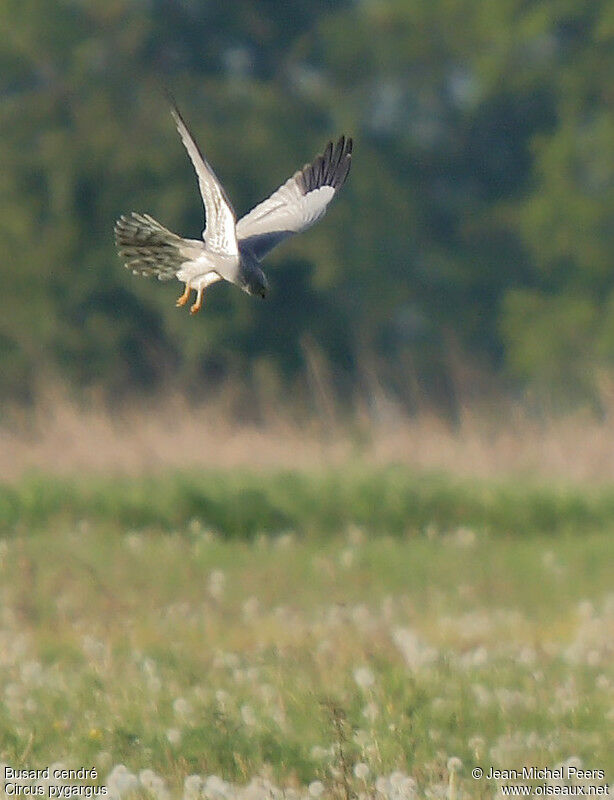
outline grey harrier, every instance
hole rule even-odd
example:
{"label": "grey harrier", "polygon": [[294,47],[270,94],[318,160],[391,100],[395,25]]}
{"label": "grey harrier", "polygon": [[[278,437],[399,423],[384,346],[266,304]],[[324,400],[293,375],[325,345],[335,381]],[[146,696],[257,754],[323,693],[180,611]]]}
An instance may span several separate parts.
{"label": "grey harrier", "polygon": [[196,172],[205,210],[206,225],[201,240],[185,239],[167,229],[147,214],[132,213],[120,217],[115,226],[115,240],[118,251],[127,268],[137,275],[146,276],[156,275],[160,281],[176,278],[185,285],[185,290],[177,302],[177,307],[188,303],[191,291],[196,290],[196,301],[191,307],[191,314],[201,310],[204,289],[218,280],[225,280],[235,284],[249,294],[265,297],[268,284],[259,262],[273,247],[290,235],[307,229],[323,216],[330,202],[346,180],[351,164],[352,139],[341,136],[335,146],[330,141],[323,153],[299,170],[267,199],[263,201],[237,222],[231,202],[209,164],[200,151],[174,103],[171,112],[182,140]]}

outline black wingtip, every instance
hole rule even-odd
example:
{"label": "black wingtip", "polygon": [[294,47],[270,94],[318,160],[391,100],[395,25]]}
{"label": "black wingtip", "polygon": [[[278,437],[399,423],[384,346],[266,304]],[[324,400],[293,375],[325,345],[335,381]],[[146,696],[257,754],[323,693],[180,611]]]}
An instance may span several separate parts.
{"label": "black wingtip", "polygon": [[337,190],[341,187],[347,178],[351,164],[351,155],[353,147],[353,139],[342,134],[334,145],[332,140],[328,142],[322,154],[316,157],[311,163],[305,164],[298,174],[302,190],[304,194],[326,185],[331,186]]}

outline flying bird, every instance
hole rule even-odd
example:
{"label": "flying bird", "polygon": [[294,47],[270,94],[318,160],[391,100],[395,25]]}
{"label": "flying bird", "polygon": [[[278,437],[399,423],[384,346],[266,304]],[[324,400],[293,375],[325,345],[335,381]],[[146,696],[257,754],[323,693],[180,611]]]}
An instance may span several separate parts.
{"label": "flying bird", "polygon": [[186,288],[175,304],[182,307],[189,301],[192,290],[196,291],[196,300],[189,310],[195,315],[202,307],[204,290],[216,281],[225,280],[236,285],[249,294],[265,298],[268,288],[268,281],[261,267],[261,259],[274,247],[289,236],[307,229],[324,215],[329,204],[346,180],[351,166],[352,139],[341,136],[335,145],[330,141],[323,153],[299,170],[269,197],[256,206],[237,222],[233,206],[211,166],[201,152],[176,106],[173,102],[170,109],[178,131],[196,172],[205,212],[205,227],[201,240],[187,239],[173,233],[147,214],[132,212],[119,218],[115,225],[115,240],[119,255],[126,267],[135,274],[147,277],[154,275],[162,281],[177,278]]}

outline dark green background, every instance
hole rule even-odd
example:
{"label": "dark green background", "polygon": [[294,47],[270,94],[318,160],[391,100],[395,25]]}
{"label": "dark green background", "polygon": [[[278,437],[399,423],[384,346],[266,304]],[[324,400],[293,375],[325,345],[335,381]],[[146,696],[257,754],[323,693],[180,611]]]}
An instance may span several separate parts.
{"label": "dark green background", "polygon": [[[47,379],[76,388],[101,387],[110,398],[180,386],[182,391],[205,394],[227,380],[277,390],[299,386],[310,359],[326,367],[340,396],[351,398],[380,386],[412,410],[420,402],[454,402],[460,365],[473,365],[504,388],[535,386],[555,397],[599,403],[614,350],[614,5],[604,0],[361,0],[71,0],[2,0],[0,12],[0,396],[30,398]],[[257,302],[230,286],[213,286],[198,319],[173,308],[181,288],[135,278],[123,269],[113,249],[112,224],[120,212],[143,210],[184,235],[197,236],[202,227],[202,211],[192,170],[169,116],[162,86],[172,88],[201,145],[227,187],[239,215],[252,207],[341,131],[355,136],[355,158],[350,180],[323,223],[275,251],[267,263],[272,290],[267,303]]]}

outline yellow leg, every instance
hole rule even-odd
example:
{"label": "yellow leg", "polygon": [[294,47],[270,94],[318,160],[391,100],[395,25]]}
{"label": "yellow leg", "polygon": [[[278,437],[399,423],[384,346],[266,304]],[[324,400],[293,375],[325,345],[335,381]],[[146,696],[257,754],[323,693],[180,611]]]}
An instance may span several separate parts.
{"label": "yellow leg", "polygon": [[185,289],[183,293],[176,302],[176,307],[181,307],[185,305],[188,301],[190,296],[191,290],[189,283],[185,283]]}
{"label": "yellow leg", "polygon": [[196,302],[191,306],[190,311],[191,314],[195,314],[200,311],[202,307],[202,303],[203,293],[204,287],[202,287],[197,290]]}

